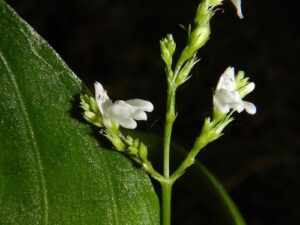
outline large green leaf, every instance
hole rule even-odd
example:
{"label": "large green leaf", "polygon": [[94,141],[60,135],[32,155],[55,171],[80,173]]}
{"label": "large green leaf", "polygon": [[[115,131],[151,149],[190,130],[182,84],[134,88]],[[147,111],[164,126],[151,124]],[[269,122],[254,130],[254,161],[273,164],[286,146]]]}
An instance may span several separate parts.
{"label": "large green leaf", "polygon": [[77,224],[98,225],[118,224],[139,225],[159,225],[159,203],[149,178],[144,172],[137,168],[125,157],[119,153],[101,148],[87,125],[77,119],[73,111],[79,107],[79,102],[75,99],[82,91],[82,83],[72,72],[47,43],[4,2],[0,0],[0,224],[35,225],[73,225]]}

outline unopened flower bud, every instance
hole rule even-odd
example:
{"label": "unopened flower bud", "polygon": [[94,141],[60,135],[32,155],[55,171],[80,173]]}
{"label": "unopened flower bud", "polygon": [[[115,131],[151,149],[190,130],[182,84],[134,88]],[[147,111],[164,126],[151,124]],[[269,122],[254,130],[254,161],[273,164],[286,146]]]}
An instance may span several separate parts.
{"label": "unopened flower bud", "polygon": [[166,38],[165,38],[160,41],[161,55],[162,59],[163,59],[167,66],[167,67],[171,67],[172,61],[172,57],[174,53],[176,48],[176,44],[174,40],[172,35],[170,34],[168,34]]}
{"label": "unopened flower bud", "polygon": [[143,143],[141,143],[139,149],[139,154],[140,158],[144,161],[147,161],[147,157],[148,153],[147,148]]}

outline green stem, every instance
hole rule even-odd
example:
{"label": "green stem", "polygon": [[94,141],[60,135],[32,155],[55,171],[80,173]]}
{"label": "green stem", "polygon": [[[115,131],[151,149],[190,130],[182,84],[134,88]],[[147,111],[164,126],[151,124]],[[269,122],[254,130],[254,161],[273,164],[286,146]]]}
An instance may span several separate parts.
{"label": "green stem", "polygon": [[170,148],[171,136],[173,124],[175,120],[176,117],[175,112],[175,93],[176,89],[175,85],[171,85],[171,83],[168,88],[167,108],[166,119],[165,124],[164,143],[164,175],[165,179],[168,179],[169,177],[170,157]]}
{"label": "green stem", "polygon": [[171,223],[171,201],[172,187],[172,183],[168,182],[163,182],[161,183],[162,187],[162,225],[170,225]]}
{"label": "green stem", "polygon": [[196,139],[196,140],[193,147],[192,148],[185,159],[180,165],[174,172],[171,176],[170,179],[173,183],[183,174],[186,169],[194,163],[195,159],[195,158],[200,151],[202,149],[211,141],[205,137],[207,136],[199,134],[201,135]]}
{"label": "green stem", "polygon": [[164,171],[164,180],[160,182],[162,187],[162,224],[165,225],[170,225],[171,223],[171,199],[172,183],[169,178],[170,174],[170,148],[172,129],[174,122],[176,118],[175,109],[175,97],[176,87],[174,83],[170,82],[168,85],[167,109],[166,112],[165,131],[164,136],[164,157],[163,161]]}

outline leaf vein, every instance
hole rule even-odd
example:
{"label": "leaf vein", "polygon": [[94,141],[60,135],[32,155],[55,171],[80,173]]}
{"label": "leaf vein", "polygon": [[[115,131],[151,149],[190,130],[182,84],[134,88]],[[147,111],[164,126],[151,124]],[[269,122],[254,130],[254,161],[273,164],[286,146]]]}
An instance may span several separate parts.
{"label": "leaf vein", "polygon": [[34,130],[30,121],[30,118],[27,112],[27,109],[17,82],[15,75],[11,69],[9,65],[2,52],[0,50],[0,57],[4,64],[4,65],[10,76],[9,76],[13,85],[20,104],[21,109],[23,113],[28,133],[29,133],[30,140],[32,144],[32,148],[34,151],[34,157],[36,164],[36,170],[37,170],[40,181],[40,185],[43,204],[43,224],[46,225],[48,224],[48,201],[47,194],[46,183],[43,171],[39,149],[37,141],[35,137]]}

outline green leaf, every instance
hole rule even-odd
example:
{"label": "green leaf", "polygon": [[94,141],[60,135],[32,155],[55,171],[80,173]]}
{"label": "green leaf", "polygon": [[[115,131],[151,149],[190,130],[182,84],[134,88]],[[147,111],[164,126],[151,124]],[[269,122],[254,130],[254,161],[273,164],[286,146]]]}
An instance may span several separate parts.
{"label": "green leaf", "polygon": [[123,155],[110,150],[106,150],[100,146],[88,125],[76,118],[82,118],[74,112],[79,108],[79,95],[82,91],[82,83],[48,44],[3,1],[0,1],[0,225],[74,225],[78,224],[95,225],[159,225],[159,202],[149,178],[144,172],[137,168]]}
{"label": "green leaf", "polygon": [[[191,192],[194,196],[193,201],[201,202],[209,212],[215,224],[230,225],[244,225],[246,224],[234,202],[223,186],[213,174],[202,164],[197,159],[195,164],[188,168],[184,175],[174,184],[174,190],[179,189]],[[163,144],[162,139],[158,136],[135,131],[129,133],[134,137],[140,138],[148,147],[149,158],[156,168],[163,164],[158,160],[162,155],[162,148]],[[178,145],[173,144],[171,150],[172,166],[174,170],[185,157],[187,154],[186,150]],[[184,203],[185,199],[179,202],[184,208],[189,207]],[[177,198],[182,196],[173,196],[172,199]],[[176,207],[174,204],[173,209]]]}

